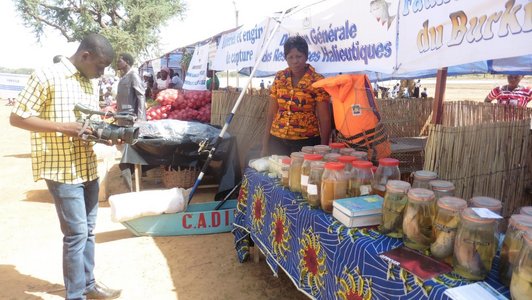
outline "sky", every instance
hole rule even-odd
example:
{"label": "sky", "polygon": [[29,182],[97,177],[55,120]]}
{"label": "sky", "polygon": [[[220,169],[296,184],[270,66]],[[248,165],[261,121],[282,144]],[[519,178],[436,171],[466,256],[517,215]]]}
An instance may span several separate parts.
{"label": "sky", "polygon": [[[280,11],[301,2],[300,0],[185,0],[188,10],[183,20],[174,18],[161,28],[161,36],[160,47],[163,54],[177,48],[201,41],[228,29],[234,28],[237,22],[235,11],[235,6],[238,13],[238,24],[255,24],[274,12]],[[12,0],[0,0],[0,7],[0,39],[3,43],[0,53],[0,67],[13,68],[40,68],[51,63],[54,56],[59,54],[69,56],[73,55],[79,43],[67,43],[65,38],[56,31],[48,30],[39,43],[30,29],[23,26],[21,18],[16,10]]]}

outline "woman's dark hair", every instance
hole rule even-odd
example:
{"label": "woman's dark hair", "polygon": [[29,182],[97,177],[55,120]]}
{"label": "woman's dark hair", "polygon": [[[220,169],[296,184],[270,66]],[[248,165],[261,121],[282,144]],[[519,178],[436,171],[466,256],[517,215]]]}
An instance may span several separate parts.
{"label": "woman's dark hair", "polygon": [[306,57],[308,57],[308,46],[307,42],[302,36],[298,35],[294,36],[292,36],[288,38],[284,44],[284,57],[286,58],[287,54],[291,51],[289,50],[296,49],[300,52],[305,54]]}
{"label": "woman's dark hair", "polygon": [[134,62],[134,59],[132,55],[128,53],[122,53],[118,56],[121,57],[129,66],[133,66]]}

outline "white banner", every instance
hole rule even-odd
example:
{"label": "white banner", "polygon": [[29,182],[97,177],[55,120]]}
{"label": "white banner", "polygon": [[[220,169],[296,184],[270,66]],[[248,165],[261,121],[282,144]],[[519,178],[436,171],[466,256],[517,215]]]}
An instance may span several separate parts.
{"label": "white banner", "polygon": [[212,69],[217,70],[239,70],[246,67],[252,67],[256,61],[264,42],[268,26],[270,20],[269,18],[260,23],[250,26],[244,26],[237,30],[223,35],[220,40],[213,63]]}
{"label": "white banner", "polygon": [[206,45],[196,47],[189,65],[185,78],[183,89],[188,90],[206,90],[206,75],[208,62],[209,48],[209,44],[204,44]]}
{"label": "white banner", "polygon": [[402,0],[399,9],[399,33],[398,68],[397,73],[403,73],[451,66],[474,62],[532,54],[532,0],[486,0],[482,1],[450,0]]}

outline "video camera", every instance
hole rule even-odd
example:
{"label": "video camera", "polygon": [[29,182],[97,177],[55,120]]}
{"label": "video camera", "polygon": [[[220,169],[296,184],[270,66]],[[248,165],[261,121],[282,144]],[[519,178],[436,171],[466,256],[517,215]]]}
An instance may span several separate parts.
{"label": "video camera", "polygon": [[[92,130],[92,134],[87,134],[81,133],[80,136],[83,140],[94,141],[100,143],[108,144],[109,139],[114,144],[118,143],[118,139],[127,144],[133,144],[137,141],[139,134],[139,128],[133,126],[136,116],[129,114],[121,114],[109,112],[103,112],[95,110],[81,104],[76,104],[74,110],[88,115],[86,119],[80,120],[84,125],[82,132],[88,127]],[[121,125],[117,125],[101,121],[95,121],[90,119],[93,115],[110,116]]]}

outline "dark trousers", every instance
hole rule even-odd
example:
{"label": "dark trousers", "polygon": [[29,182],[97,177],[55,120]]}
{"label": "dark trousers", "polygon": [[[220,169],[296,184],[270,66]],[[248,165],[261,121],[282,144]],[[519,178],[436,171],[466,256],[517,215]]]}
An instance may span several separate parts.
{"label": "dark trousers", "polygon": [[297,140],[291,140],[283,139],[270,135],[269,142],[269,147],[270,155],[284,155],[289,156],[293,152],[300,152],[303,146],[310,146],[319,145],[321,142],[321,138],[318,136],[305,139]]}

